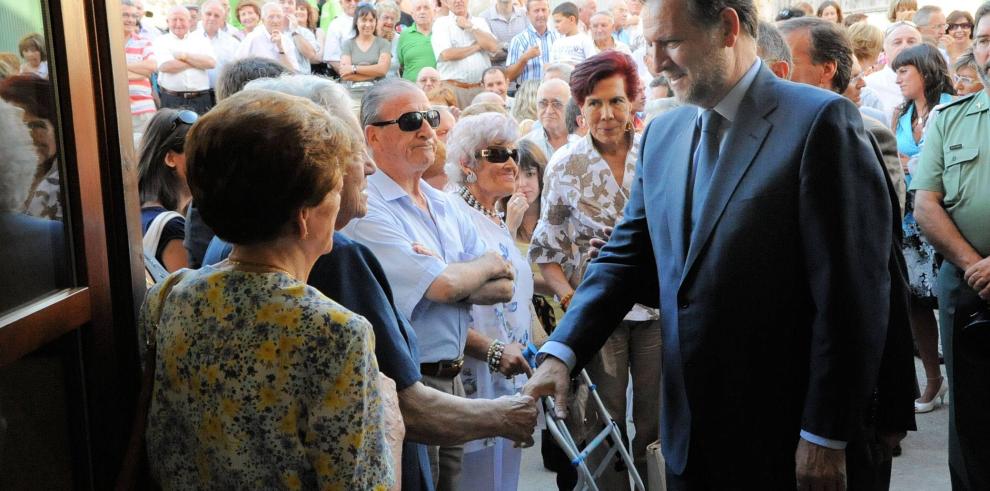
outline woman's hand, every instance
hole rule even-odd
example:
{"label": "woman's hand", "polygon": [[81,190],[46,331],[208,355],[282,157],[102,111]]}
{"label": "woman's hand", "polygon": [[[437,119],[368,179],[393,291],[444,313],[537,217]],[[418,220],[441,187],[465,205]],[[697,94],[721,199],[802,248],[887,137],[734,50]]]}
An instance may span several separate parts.
{"label": "woman's hand", "polygon": [[522,352],[525,348],[522,344],[515,342],[505,344],[499,367],[499,372],[506,377],[511,377],[523,373],[531,376],[532,370],[526,359],[523,357]]}
{"label": "woman's hand", "polygon": [[526,211],[530,207],[524,194],[516,192],[512,195],[507,202],[506,219],[506,225],[511,236],[515,236],[518,229],[521,224]]}

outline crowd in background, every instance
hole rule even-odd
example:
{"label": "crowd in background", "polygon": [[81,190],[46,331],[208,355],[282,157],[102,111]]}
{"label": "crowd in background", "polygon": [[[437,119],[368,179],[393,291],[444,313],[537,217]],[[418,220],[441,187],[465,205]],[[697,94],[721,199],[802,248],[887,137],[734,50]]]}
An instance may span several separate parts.
{"label": "crowd in background", "polygon": [[[166,32],[147,25],[141,0],[120,0],[132,126],[137,147],[143,242],[148,268],[176,272],[153,289],[142,311],[142,334],[154,348],[155,392],[149,416],[148,449],[155,477],[167,487],[339,485],[343,488],[516,489],[523,445],[530,443],[537,412],[533,399],[518,395],[532,369],[523,352],[552,333],[600,246],[621,220],[636,174],[642,132],[653,119],[681,106],[645,35],[641,0],[616,0],[603,9],[594,1],[500,0],[475,17],[466,0],[306,1],[212,0],[168,9]],[[990,123],[965,118],[954,107],[986,115],[990,16],[917,4],[916,0],[893,0],[883,27],[828,0],[816,7],[802,1],[759,25],[759,57],[776,76],[836,93],[856,106],[883,160],[902,221],[902,252],[910,287],[909,311],[915,346],[927,376],[914,403],[917,414],[937,409],[951,392],[950,463],[954,483],[986,483],[982,401],[988,400],[982,361],[956,356],[960,310],[974,313],[965,329],[990,322],[986,296],[987,215],[990,181],[985,148]],[[586,367],[612,416],[631,414],[636,436],[629,441],[637,468],[646,476],[646,446],[659,437],[661,316],[655,307],[637,304]],[[21,109],[37,154],[14,201],[4,198],[5,212],[58,221],[62,214],[45,39],[34,33],[20,40],[18,57],[0,53],[0,98]],[[544,434],[544,461],[564,490],[578,478],[562,451]],[[605,423],[591,419],[571,422],[579,441]],[[606,471],[607,490],[628,486],[624,471]]]}

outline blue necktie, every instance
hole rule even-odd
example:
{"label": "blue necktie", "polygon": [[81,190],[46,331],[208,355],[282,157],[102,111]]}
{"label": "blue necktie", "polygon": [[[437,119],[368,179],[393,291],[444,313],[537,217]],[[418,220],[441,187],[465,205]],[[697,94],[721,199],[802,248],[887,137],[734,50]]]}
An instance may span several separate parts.
{"label": "blue necktie", "polygon": [[710,108],[702,113],[697,123],[700,127],[700,134],[693,158],[693,182],[692,186],[690,224],[692,232],[700,216],[701,209],[708,192],[713,172],[718,159],[719,147],[719,127],[723,119],[720,114]]}

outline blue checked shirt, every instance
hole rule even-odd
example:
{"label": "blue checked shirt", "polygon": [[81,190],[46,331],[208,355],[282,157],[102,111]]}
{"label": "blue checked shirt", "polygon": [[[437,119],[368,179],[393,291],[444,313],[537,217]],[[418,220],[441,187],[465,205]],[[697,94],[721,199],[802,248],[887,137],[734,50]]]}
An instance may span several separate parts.
{"label": "blue checked shirt", "polygon": [[548,27],[542,36],[538,34],[534,27],[530,24],[526,29],[512,38],[509,47],[507,61],[507,66],[517,63],[527,49],[534,45],[539,44],[541,51],[541,56],[530,59],[515,82],[520,83],[530,79],[541,80],[543,76],[543,65],[549,62],[551,47],[561,35]]}

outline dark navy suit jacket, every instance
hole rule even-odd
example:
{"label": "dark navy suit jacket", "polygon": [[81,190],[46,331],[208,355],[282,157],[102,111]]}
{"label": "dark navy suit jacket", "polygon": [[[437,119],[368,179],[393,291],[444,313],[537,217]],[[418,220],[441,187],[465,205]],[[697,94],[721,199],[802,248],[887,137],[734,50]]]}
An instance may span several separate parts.
{"label": "dark navy suit jacket", "polygon": [[794,454],[801,429],[831,440],[850,441],[874,391],[887,329],[890,302],[891,204],[881,166],[855,106],[832,93],[779,80],[762,66],[723,138],[722,149],[702,211],[689,238],[685,231],[685,207],[697,107],[685,107],[657,117],[645,130],[637,173],[623,218],[598,258],[590,265],[569,309],[551,338],[572,348],[581,367],[594,355],[634,302],[661,306],[663,336],[661,442],[671,473],[699,477],[711,487],[737,487],[759,483],[768,489],[794,486]]}

